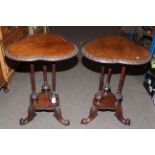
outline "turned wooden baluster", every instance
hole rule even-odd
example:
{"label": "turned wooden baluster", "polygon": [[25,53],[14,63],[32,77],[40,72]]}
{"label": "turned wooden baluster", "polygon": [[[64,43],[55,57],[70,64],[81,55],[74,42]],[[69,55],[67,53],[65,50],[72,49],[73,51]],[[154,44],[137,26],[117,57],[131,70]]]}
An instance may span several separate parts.
{"label": "turned wooden baluster", "polygon": [[43,69],[43,73],[44,81],[44,85],[48,84],[47,83],[47,68],[44,64]]}
{"label": "turned wooden baluster", "polygon": [[118,87],[117,93],[122,94],[122,91],[124,83],[126,72],[126,67],[124,66],[122,66],[120,79]]}
{"label": "turned wooden baluster", "polygon": [[130,119],[128,119],[124,118],[122,108],[121,103],[123,99],[122,92],[125,78],[126,72],[126,67],[124,66],[122,66],[120,78],[118,86],[118,89],[116,95],[116,101],[117,99],[116,106],[115,115],[119,121],[126,125],[130,125]]}
{"label": "turned wooden baluster", "polygon": [[31,99],[31,103],[37,103],[38,96],[36,92],[35,78],[34,71],[34,65],[32,64],[30,64],[30,71],[31,83],[32,91],[30,99]]}
{"label": "turned wooden baluster", "polygon": [[111,79],[112,68],[108,68],[108,69],[107,82],[108,83],[110,83]]}
{"label": "turned wooden baluster", "polygon": [[101,67],[101,71],[99,85],[99,89],[97,90],[102,91],[103,91],[104,81],[104,69],[105,69],[103,65]]}
{"label": "turned wooden baluster", "polygon": [[52,64],[52,92],[55,92],[56,90],[56,64]]}
{"label": "turned wooden baluster", "polygon": [[111,91],[110,83],[111,79],[112,69],[110,68],[108,68],[107,78],[106,83],[104,88],[105,92],[106,95],[108,92],[109,91]]}
{"label": "turned wooden baluster", "polygon": [[46,92],[50,91],[50,87],[47,81],[47,68],[45,64],[43,67],[43,76],[44,82],[42,86],[42,91],[46,93]]}
{"label": "turned wooden baluster", "polygon": [[31,81],[32,93],[35,92],[36,92],[35,80],[34,71],[34,65],[32,64],[30,64],[30,73]]}

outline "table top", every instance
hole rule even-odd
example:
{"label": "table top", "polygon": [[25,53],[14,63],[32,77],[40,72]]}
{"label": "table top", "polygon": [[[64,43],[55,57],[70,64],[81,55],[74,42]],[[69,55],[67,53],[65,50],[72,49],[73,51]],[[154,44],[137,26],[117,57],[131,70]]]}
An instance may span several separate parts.
{"label": "table top", "polygon": [[78,48],[72,43],[68,41],[67,41],[62,37],[55,34],[39,34],[37,35],[29,36],[25,38],[10,45],[5,52],[6,56],[10,58],[11,59],[18,61],[36,61],[40,60],[47,61],[56,61],[65,60],[74,57],[77,53],[78,52]]}
{"label": "table top", "polygon": [[120,36],[100,36],[98,37],[89,43],[88,43],[83,47],[82,52],[87,58],[97,62],[104,63],[116,63],[134,65],[138,65],[148,63],[146,62],[150,61],[151,57],[148,50],[141,46],[134,43],[134,42]]}

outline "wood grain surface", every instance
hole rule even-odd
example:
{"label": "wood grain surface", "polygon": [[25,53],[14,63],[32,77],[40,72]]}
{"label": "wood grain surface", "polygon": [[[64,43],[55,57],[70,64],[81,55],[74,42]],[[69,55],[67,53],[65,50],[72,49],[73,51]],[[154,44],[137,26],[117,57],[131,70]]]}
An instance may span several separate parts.
{"label": "wood grain surface", "polygon": [[53,34],[46,34],[48,35],[43,34],[39,34],[37,35],[29,36],[9,46],[8,49],[9,54],[10,54],[17,57],[41,57],[39,56],[45,57],[49,57],[47,56],[53,57],[57,56],[58,57],[64,56],[70,54],[75,50],[75,46],[73,43],[66,41],[63,37]]}
{"label": "wood grain surface", "polygon": [[123,59],[125,64],[126,60],[127,61],[132,63],[133,61],[139,63],[137,62],[142,60],[142,61],[146,59],[149,60],[150,55],[148,50],[141,46],[136,44],[132,41],[127,40],[127,39],[120,36],[99,36],[101,37],[97,37],[96,39],[89,43],[84,46],[83,50],[91,56],[95,58],[104,59],[108,59],[109,62],[114,60],[119,62],[121,60],[123,64]]}

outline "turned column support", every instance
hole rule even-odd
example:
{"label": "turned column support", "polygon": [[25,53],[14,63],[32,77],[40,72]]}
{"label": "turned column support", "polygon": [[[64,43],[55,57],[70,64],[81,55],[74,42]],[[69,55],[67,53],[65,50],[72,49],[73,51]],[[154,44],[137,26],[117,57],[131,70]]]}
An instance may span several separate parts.
{"label": "turned column support", "polygon": [[47,68],[45,64],[43,67],[43,76],[44,82],[42,86],[42,91],[45,92],[49,92],[50,91],[50,87],[47,80]]}
{"label": "turned column support", "polygon": [[52,76],[51,74],[52,78],[51,80],[52,84],[52,93],[50,99],[52,104],[56,104],[59,105],[59,96],[56,92],[56,64],[53,63],[52,66]]}
{"label": "turned column support", "polygon": [[107,91],[111,91],[110,81],[111,81],[112,68],[108,68],[107,78],[104,88],[105,94],[106,94],[109,92]]}
{"label": "turned column support", "polygon": [[99,85],[99,90],[98,88],[99,91],[103,91],[104,81],[104,72],[105,68],[102,64],[101,69],[101,71]]}
{"label": "turned column support", "polygon": [[55,92],[56,90],[56,64],[52,64],[52,92]]}
{"label": "turned column support", "polygon": [[104,74],[105,68],[102,64],[101,69],[100,77],[99,84],[98,91],[95,95],[95,96],[97,99],[101,99],[103,97],[104,93],[103,87],[104,85]]}
{"label": "turned column support", "polygon": [[34,68],[34,64],[30,64],[30,72],[31,84],[32,94],[31,92],[30,98],[32,102],[33,103],[37,103],[38,96],[36,92],[36,88],[35,79]]}
{"label": "turned column support", "polygon": [[120,78],[117,91],[116,95],[116,99],[119,101],[122,101],[123,98],[122,93],[123,88],[126,74],[126,67],[124,66],[122,66],[121,71]]}

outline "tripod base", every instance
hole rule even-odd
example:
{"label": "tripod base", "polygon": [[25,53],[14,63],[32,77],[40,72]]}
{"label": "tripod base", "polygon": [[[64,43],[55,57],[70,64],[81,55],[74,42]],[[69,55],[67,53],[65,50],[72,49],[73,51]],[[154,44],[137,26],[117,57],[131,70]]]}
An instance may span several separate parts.
{"label": "tripod base", "polygon": [[95,96],[93,100],[93,104],[91,108],[89,116],[87,118],[83,118],[80,123],[85,125],[89,123],[97,116],[97,112],[100,110],[111,110],[115,112],[115,115],[118,120],[122,123],[126,125],[130,125],[130,120],[123,117],[123,113],[120,101],[117,100],[112,92],[107,92],[109,93],[104,94],[106,93],[99,93],[104,95],[100,96],[100,98]]}
{"label": "tripod base", "polygon": [[70,121],[69,120],[65,120],[62,115],[61,112],[61,110],[59,106],[59,99],[54,103],[51,102],[50,98],[52,94],[51,92],[43,93],[45,92],[40,92],[38,96],[38,101],[34,103],[33,102],[31,99],[31,104],[28,111],[28,116],[24,119],[20,119],[20,125],[24,125],[28,123],[33,120],[36,115],[36,112],[39,111],[45,110],[46,111],[51,111],[51,109],[54,113],[54,116],[58,121],[64,125],[66,125],[66,126],[70,124]]}

